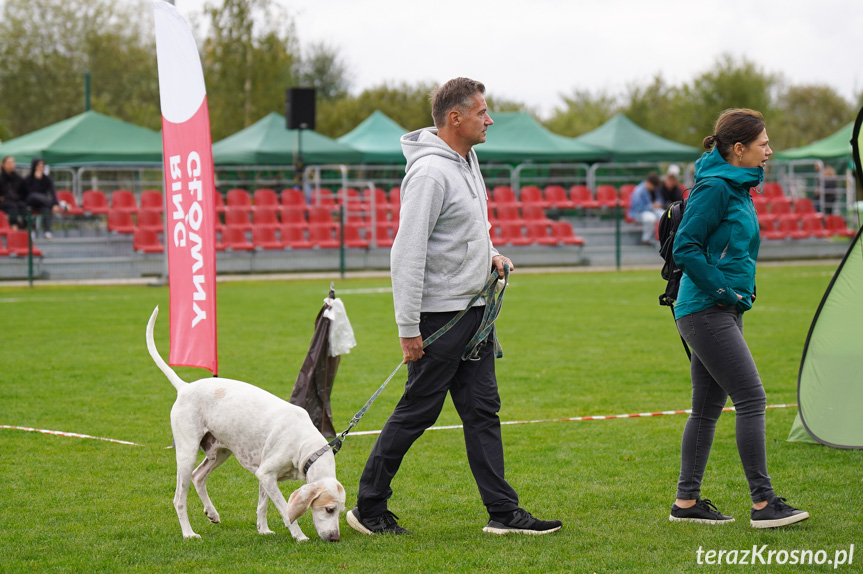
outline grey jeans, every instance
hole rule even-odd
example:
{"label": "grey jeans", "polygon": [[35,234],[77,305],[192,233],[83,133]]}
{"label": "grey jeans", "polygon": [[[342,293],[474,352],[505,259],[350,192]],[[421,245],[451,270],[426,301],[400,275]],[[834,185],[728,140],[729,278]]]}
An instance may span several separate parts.
{"label": "grey jeans", "polygon": [[701,484],[714,436],[716,424],[729,395],[736,409],[736,439],[738,451],[749,486],[752,502],[770,501],[775,498],[766,464],[766,436],[765,421],[766,395],[754,361],[743,336],[743,323],[741,314],[736,307],[714,307],[682,317],[676,322],[680,333],[692,349],[691,375],[692,381],[692,411],[684,430],[681,452],[681,467],[676,497],[687,501],[700,497]]}

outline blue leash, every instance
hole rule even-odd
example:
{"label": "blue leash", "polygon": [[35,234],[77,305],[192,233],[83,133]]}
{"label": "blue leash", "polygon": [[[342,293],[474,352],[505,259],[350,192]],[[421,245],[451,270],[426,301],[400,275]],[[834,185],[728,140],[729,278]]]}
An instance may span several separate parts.
{"label": "blue leash", "polygon": [[[500,313],[510,271],[509,264],[504,264],[504,275],[502,287],[498,292],[497,288],[499,277],[497,272],[493,271],[482,290],[474,296],[464,309],[437,331],[423,341],[423,348],[427,347],[447,332],[466,314],[482,296],[485,300],[485,309],[482,321],[477,331],[467,345],[462,355],[462,360],[478,360],[479,350],[486,339],[491,336],[494,343],[494,353],[496,358],[503,358],[503,352],[494,329],[494,323]],[[358,412],[354,416],[345,430],[323,447],[312,455],[304,465],[303,471],[305,475],[311,465],[326,452],[331,449],[335,455],[339,451],[346,436],[360,420],[404,364],[402,360],[398,365]]]}

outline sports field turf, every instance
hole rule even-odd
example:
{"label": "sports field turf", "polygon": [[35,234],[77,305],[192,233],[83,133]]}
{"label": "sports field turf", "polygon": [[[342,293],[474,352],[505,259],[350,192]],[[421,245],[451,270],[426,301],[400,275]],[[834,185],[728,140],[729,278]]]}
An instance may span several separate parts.
{"label": "sports field turf", "polygon": [[[497,537],[482,533],[487,517],[469,471],[460,430],[429,431],[413,446],[396,479],[390,507],[414,537],[365,537],[342,523],[340,544],[323,543],[316,535],[309,515],[299,519],[310,542],[295,544],[271,504],[268,519],[275,536],[260,536],[255,529],[256,479],[231,459],[211,476],[209,491],[223,524],[209,525],[194,490],[189,496],[191,521],[202,540],[183,540],[172,502],[175,468],[168,414],[176,392],[146,354],[144,327],[155,305],[162,306],[155,339],[163,356],[168,357],[168,289],[147,287],[38,287],[34,289],[0,287],[1,361],[0,424],[58,430],[136,442],[139,446],[0,429],[0,572],[728,572],[815,572],[833,570],[833,565],[776,565],[779,559],[807,550],[832,560],[855,544],[853,563],[840,565],[836,571],[863,572],[863,453],[784,441],[797,411],[792,407],[767,410],[768,464],[778,494],[811,513],[812,519],[786,529],[756,532],[748,524],[748,491],[735,446],[733,412],[722,415],[702,493],[738,521],[718,528],[668,522],[678,471],[680,437],[687,415],[505,426],[503,432],[508,478],[520,494],[522,505],[539,517],[562,519],[562,532],[542,537]],[[497,329],[506,355],[497,365],[504,421],[689,409],[688,365],[669,312],[656,303],[663,286],[657,272],[513,274]],[[220,375],[245,380],[287,398],[312,337],[313,322],[329,286],[329,280],[226,282],[218,286]],[[758,273],[758,302],[746,318],[746,334],[767,389],[768,404],[795,403],[798,366],[807,329],[836,265],[762,266]],[[388,278],[336,280],[336,289],[346,305],[359,345],[342,360],[332,399],[336,427],[340,431],[400,360]],[[350,435],[336,461],[352,508],[357,482],[374,437]],[[698,551],[747,550],[764,545],[763,559],[776,550],[771,566],[698,565]],[[402,370],[355,430],[380,429],[401,393]],[[437,424],[459,423],[449,401]],[[206,376],[205,370],[176,369],[186,381]],[[282,491],[291,493],[300,483],[285,482]]]}

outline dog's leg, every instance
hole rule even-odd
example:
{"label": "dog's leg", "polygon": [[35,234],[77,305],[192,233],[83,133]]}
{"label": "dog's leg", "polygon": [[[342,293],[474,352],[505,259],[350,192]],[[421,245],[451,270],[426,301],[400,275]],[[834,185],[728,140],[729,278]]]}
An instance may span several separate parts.
{"label": "dog's leg", "polygon": [[[256,474],[260,482],[260,487],[273,502],[283,519],[285,525],[289,530],[294,539],[299,542],[308,541],[308,537],[305,536],[296,521],[292,522],[289,517],[288,506],[287,502],[278,486],[276,474],[271,472],[262,472],[260,468]],[[260,519],[260,509],[261,505],[259,500],[259,521]]]}
{"label": "dog's leg", "polygon": [[259,497],[257,509],[257,529],[260,534],[274,534],[274,532],[268,528],[267,514],[269,498],[264,488],[262,483],[259,483]]}
{"label": "dog's leg", "polygon": [[175,494],[173,502],[179,519],[184,538],[201,538],[193,530],[189,522],[187,502],[188,492],[197,457],[198,441],[189,441],[180,439],[175,434],[175,446],[177,465],[177,481]]}
{"label": "dog's leg", "polygon": [[231,451],[224,449],[216,449],[212,451],[205,450],[206,456],[199,466],[192,472],[192,483],[195,487],[199,497],[203,503],[204,507],[204,512],[211,522],[216,524],[220,523],[220,517],[209,497],[206,486],[206,482],[209,474],[231,456]]}

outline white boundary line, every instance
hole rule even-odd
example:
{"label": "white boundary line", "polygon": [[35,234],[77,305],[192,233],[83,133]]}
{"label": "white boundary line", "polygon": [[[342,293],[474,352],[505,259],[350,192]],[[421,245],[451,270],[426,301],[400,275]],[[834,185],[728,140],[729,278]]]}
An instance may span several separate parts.
{"label": "white boundary line", "polygon": [[[502,421],[500,425],[536,424],[543,423],[588,421],[651,417],[668,415],[691,414],[691,409],[685,410],[674,410],[628,414],[571,417],[555,419],[544,419],[509,421]],[[0,429],[16,430],[60,436],[98,440],[133,446],[144,446],[132,442],[83,434],[18,426],[0,425]],[[433,426],[426,430],[449,430],[462,429],[464,425],[448,425],[444,426]],[[354,436],[380,435],[381,430],[371,430],[349,433]],[[766,405],[766,409],[797,407],[797,404]],[[723,411],[736,411],[735,407],[724,407]]]}
{"label": "white boundary line", "polygon": [[0,429],[17,430],[30,432],[34,432],[51,435],[78,438],[91,439],[116,443],[133,446],[143,446],[136,443],[132,442],[108,438],[103,437],[99,437],[83,434],[60,431],[6,425],[0,425]]}

